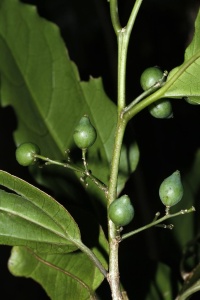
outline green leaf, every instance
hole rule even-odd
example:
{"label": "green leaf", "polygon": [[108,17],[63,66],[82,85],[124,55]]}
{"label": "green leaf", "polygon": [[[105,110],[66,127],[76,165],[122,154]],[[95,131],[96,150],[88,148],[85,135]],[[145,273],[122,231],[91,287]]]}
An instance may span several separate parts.
{"label": "green leaf", "polygon": [[[182,181],[184,190],[183,199],[173,208],[171,208],[171,211],[178,211],[183,209],[187,209],[193,206],[198,209],[198,200],[199,202],[198,194],[200,183],[200,167],[199,169],[200,161],[200,150],[198,150],[195,156],[190,168],[186,174],[182,177]],[[174,240],[180,251],[182,252],[183,247],[190,241],[194,238],[195,233],[194,229],[195,225],[196,212],[184,215],[184,223],[182,217],[178,217],[169,222],[175,225],[173,229],[170,234],[174,236]]]}
{"label": "green leaf", "polygon": [[53,255],[49,255],[47,254],[40,257],[32,251],[22,247],[14,247],[12,250],[12,254],[9,260],[9,269],[14,276],[22,276],[31,278],[41,284],[49,296],[53,300],[63,300],[68,299],[72,300],[81,299],[95,299],[94,291],[97,287],[96,273],[94,265],[88,259],[86,255],[80,252],[71,254]]}
{"label": "green leaf", "polygon": [[[77,299],[76,295],[83,295],[83,299],[87,299],[94,294],[94,290],[98,287],[104,278],[107,266],[106,255],[108,251],[108,246],[107,241],[102,230],[93,218],[87,214],[82,212],[82,216],[89,221],[91,228],[99,227],[95,238],[93,231],[91,229],[90,236],[92,239],[92,251],[81,242],[79,229],[74,220],[65,208],[48,195],[26,182],[1,170],[0,172],[0,185],[16,193],[10,193],[0,189],[0,244],[24,246],[28,247],[28,249],[21,247],[14,248],[13,253],[10,265],[11,272],[18,276],[26,276],[31,277],[43,285],[49,295],[54,299],[66,299],[67,295],[75,295],[69,299]],[[55,281],[59,281],[55,289]],[[70,255],[65,255],[71,253]]]}
{"label": "green leaf", "polygon": [[[51,299],[59,300],[72,299],[80,299],[80,294],[82,299],[93,299],[96,288],[100,285],[104,278],[102,274],[92,261],[89,258],[86,253],[78,251],[72,253],[52,254],[46,254],[36,253],[24,247],[13,247],[12,254],[9,260],[9,269],[13,275],[29,277],[41,284]],[[87,242],[91,245],[91,249],[104,267],[107,268],[107,263],[108,243],[102,230],[97,223],[95,218],[93,218],[88,212],[78,211],[83,218],[82,222],[86,225],[84,232]],[[99,232],[97,241],[94,235],[96,228]]]}
{"label": "green leaf", "polygon": [[37,188],[22,180],[10,174],[0,170],[0,185],[18,194],[18,195],[1,190],[0,191],[0,244],[28,246],[38,252],[59,253],[64,253],[77,250],[77,244],[81,244],[79,228],[72,217],[62,205],[57,202],[51,197]]}
{"label": "green leaf", "polygon": [[[17,145],[28,141],[36,143],[40,147],[42,155],[55,159],[62,160],[66,149],[70,149],[72,158],[77,157],[81,163],[81,152],[75,146],[73,140],[73,130],[83,115],[87,114],[95,127],[98,135],[96,143],[88,150],[88,157],[89,167],[100,180],[107,184],[109,179],[109,173],[117,116],[117,107],[107,96],[104,91],[101,79],[90,78],[89,82],[81,82],[75,64],[70,60],[68,53],[57,26],[41,18],[37,14],[35,7],[23,4],[16,0],[0,0],[0,46],[1,58],[0,62],[1,84],[1,102],[2,106],[12,105],[17,116],[18,127],[15,133],[15,141]],[[40,184],[47,186],[57,193],[74,198],[73,191],[75,195],[81,187],[70,183],[73,177],[71,171],[65,170],[65,177],[62,171],[57,171],[57,178],[52,179],[52,174],[55,169],[49,166],[42,170],[33,170],[33,174]],[[93,184],[89,184],[89,191],[97,196],[106,204],[105,196]],[[130,174],[130,168],[120,180],[123,186]]]}
{"label": "green leaf", "polygon": [[158,263],[154,278],[152,278],[152,282],[150,284],[150,288],[148,294],[145,299],[146,300],[153,300],[151,299],[158,300],[169,300],[173,299],[173,288],[170,280],[169,279],[171,276],[171,272],[170,268],[166,265],[162,263]]}
{"label": "green leaf", "polygon": [[187,97],[193,102],[200,104],[200,12],[199,12],[196,19],[195,26],[195,31],[193,39],[189,46],[187,48],[185,52],[184,62],[181,66],[177,67],[170,72],[166,83],[163,88],[166,90],[164,97],[175,98],[180,98]]}
{"label": "green leaf", "polygon": [[[75,64],[71,62],[57,26],[39,17],[34,6],[27,5],[23,4],[16,0],[0,0],[0,48],[1,58],[0,62],[1,84],[1,102],[2,106],[12,105],[16,114],[18,122],[18,127],[15,133],[15,141],[18,146],[23,142],[30,141],[39,145],[42,154],[53,159],[63,159],[65,150],[71,148],[71,155],[77,151],[81,162],[81,151],[76,150],[73,140],[73,131],[80,119],[84,114],[88,115],[98,134],[97,142],[88,152],[88,161],[92,168],[92,172],[107,184],[109,177],[109,169],[116,123],[117,111],[116,107],[105,94],[102,84],[102,80],[90,78],[89,82],[81,82]],[[69,176],[72,177],[71,171]],[[59,185],[63,186],[63,182]]]}
{"label": "green leaf", "polygon": [[128,146],[128,147],[123,144],[122,146],[121,153],[119,169],[118,184],[117,190],[118,196],[123,189],[127,180],[129,177],[129,175],[135,171],[137,167],[139,160],[140,155],[138,146],[136,142],[135,142]]}

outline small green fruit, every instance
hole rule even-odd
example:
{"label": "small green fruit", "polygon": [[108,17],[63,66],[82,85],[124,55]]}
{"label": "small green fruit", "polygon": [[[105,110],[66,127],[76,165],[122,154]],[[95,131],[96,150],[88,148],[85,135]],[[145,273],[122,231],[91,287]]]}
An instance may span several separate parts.
{"label": "small green fruit", "polygon": [[80,120],[74,131],[73,137],[74,139],[75,144],[81,149],[86,149],[93,145],[96,140],[97,136],[96,130],[91,123],[89,117],[85,115]]}
{"label": "small green fruit", "polygon": [[145,91],[149,89],[150,88],[163,77],[163,73],[160,68],[156,67],[148,67],[150,68],[145,69],[141,75],[140,79],[140,83],[143,90]]}
{"label": "small green fruit", "polygon": [[17,162],[21,165],[24,166],[28,166],[33,165],[35,164],[37,160],[35,157],[36,154],[40,154],[40,150],[38,146],[36,144],[32,143],[24,143],[20,145],[19,145],[17,149],[16,150],[16,154],[15,152]]}
{"label": "small green fruit", "polygon": [[149,111],[152,116],[156,118],[163,119],[168,119],[173,117],[173,114],[171,102],[167,99],[164,98],[157,101],[149,106]]}
{"label": "small green fruit", "polygon": [[130,198],[126,195],[124,195],[119,198],[113,201],[109,207],[108,212],[109,217],[115,225],[120,226],[124,226],[130,223],[132,220],[134,216],[134,209],[131,203]]}
{"label": "small green fruit", "polygon": [[183,195],[183,188],[180,175],[180,173],[178,170],[164,180],[161,184],[159,190],[159,195],[161,200],[164,205],[169,207],[174,205],[176,204],[182,199]]}

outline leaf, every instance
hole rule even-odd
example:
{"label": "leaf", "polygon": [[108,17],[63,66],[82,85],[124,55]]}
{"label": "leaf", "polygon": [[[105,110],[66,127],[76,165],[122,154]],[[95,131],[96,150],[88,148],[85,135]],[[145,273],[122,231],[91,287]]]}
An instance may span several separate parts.
{"label": "leaf", "polygon": [[[101,228],[99,230],[96,241],[91,229],[90,236],[93,244],[92,251],[81,242],[79,229],[74,220],[65,208],[48,195],[26,182],[1,170],[0,172],[0,185],[17,193],[17,195],[0,189],[0,244],[24,246],[28,247],[28,249],[21,247],[14,248],[13,253],[10,266],[11,272],[18,276],[28,276],[28,275],[43,285],[52,299],[66,299],[66,295],[75,295],[69,299],[78,299],[74,296],[84,294],[83,299],[87,299],[94,294],[93,290],[97,288],[105,277],[99,269],[99,264],[106,269],[107,263],[105,255],[108,250],[108,246],[107,241]],[[89,215],[82,212],[82,216],[89,220],[91,228],[99,227]],[[55,281],[59,281],[55,287]],[[68,256],[69,252],[74,252]]]}
{"label": "leaf", "polygon": [[195,26],[195,31],[193,39],[189,46],[187,48],[185,52],[184,62],[181,66],[177,67],[170,72],[166,83],[163,88],[166,90],[164,97],[179,98],[187,97],[193,102],[200,104],[200,12],[199,12],[196,19]]}
{"label": "leaf", "polygon": [[128,146],[128,147],[123,144],[122,146],[121,153],[119,169],[118,184],[117,190],[119,196],[120,193],[123,189],[127,180],[129,177],[129,175],[135,171],[137,167],[139,160],[140,155],[138,146],[136,142],[135,142]]}
{"label": "leaf", "polygon": [[[18,146],[23,142],[30,141],[36,143],[41,149],[43,155],[51,158],[60,160],[64,159],[64,153],[66,149],[71,149],[71,156],[74,152],[81,159],[81,151],[75,148],[73,140],[73,131],[76,125],[84,114],[88,114],[98,133],[97,143],[88,151],[88,159],[89,163],[92,167],[92,172],[107,184],[109,177],[109,167],[113,144],[117,113],[116,107],[105,94],[102,84],[102,80],[90,78],[89,82],[81,82],[75,64],[71,62],[57,26],[39,17],[34,6],[27,5],[23,4],[16,0],[0,0],[0,46],[1,58],[0,62],[1,84],[1,102],[2,106],[12,105],[16,114],[18,122],[18,127],[15,133],[15,141]],[[72,173],[66,171],[67,177],[72,177]],[[50,170],[50,166],[46,169]]]}
{"label": "leaf", "polygon": [[[85,254],[78,251],[71,253],[63,254],[43,254],[33,253],[31,250],[24,247],[14,247],[8,265],[12,275],[29,277],[41,284],[51,299],[59,300],[72,299],[94,299],[94,292],[104,279],[104,276]],[[107,262],[105,256],[108,251],[108,244],[104,234],[101,228],[99,228],[99,237],[98,241],[94,242],[94,238],[93,229],[99,227],[95,219],[91,217],[88,213],[81,211],[81,215],[85,217],[85,224],[89,220],[87,227],[85,229],[89,242],[93,244],[91,249],[96,256],[101,262],[104,267],[107,268]],[[90,226],[90,233],[88,237],[88,226]]]}
{"label": "leaf", "polygon": [[[182,180],[184,191],[183,199],[173,208],[170,209],[173,211],[178,211],[182,209],[187,209],[193,206],[196,208],[198,208],[199,195],[198,194],[200,183],[200,151],[199,149],[194,157],[194,160],[190,168],[186,174],[182,178]],[[174,240],[178,246],[181,252],[184,246],[190,241],[194,238],[195,230],[194,232],[195,224],[196,212],[184,215],[184,223],[182,217],[177,217],[172,220],[174,227],[171,233],[174,237]]]}
{"label": "leaf", "polygon": [[45,254],[42,258],[38,256],[33,252],[23,247],[14,247],[12,250],[12,254],[9,260],[9,269],[13,275],[29,277],[41,284],[49,296],[53,300],[63,300],[68,299],[72,300],[81,299],[95,299],[94,293],[90,285],[95,287],[94,280],[96,275],[94,266],[83,253],[79,252],[78,253],[57,255],[51,255]]}
{"label": "leaf", "polygon": [[152,280],[148,294],[145,299],[146,300],[150,300],[154,299],[154,300],[158,299],[159,300],[169,300],[173,299],[173,288],[169,279],[171,275],[171,271],[170,268],[162,263],[158,263],[156,273],[155,271],[155,276]]}
{"label": "leaf", "polygon": [[77,244],[81,243],[79,229],[74,220],[64,207],[47,194],[26,182],[10,174],[0,170],[0,185],[1,185],[17,193],[18,195],[1,190],[0,191],[0,244],[15,245],[23,245],[32,248],[38,252],[59,253],[64,253],[74,251],[78,249]]}
{"label": "leaf", "polygon": [[[39,145],[42,155],[55,159],[62,160],[66,149],[70,149],[72,158],[78,158],[81,162],[81,151],[76,148],[73,141],[73,130],[83,115],[87,114],[90,118],[98,133],[97,141],[88,151],[89,168],[100,180],[107,184],[109,179],[109,173],[117,116],[117,107],[107,96],[104,91],[101,79],[90,78],[89,82],[81,82],[75,64],[71,62],[57,26],[41,18],[37,14],[35,7],[23,4],[16,0],[0,0],[0,46],[1,58],[0,62],[1,84],[1,102],[2,106],[12,105],[17,116],[18,126],[14,136],[17,145],[29,141]],[[57,178],[51,181],[52,169],[49,165],[44,171],[33,170],[33,174],[40,184],[47,186],[57,193],[70,197],[82,187],[69,184],[66,189],[66,182],[70,182],[73,177],[71,171],[65,170],[65,179],[62,171],[57,171]],[[106,204],[105,195],[90,183],[88,190]],[[127,172],[120,179],[123,185],[131,173]]]}

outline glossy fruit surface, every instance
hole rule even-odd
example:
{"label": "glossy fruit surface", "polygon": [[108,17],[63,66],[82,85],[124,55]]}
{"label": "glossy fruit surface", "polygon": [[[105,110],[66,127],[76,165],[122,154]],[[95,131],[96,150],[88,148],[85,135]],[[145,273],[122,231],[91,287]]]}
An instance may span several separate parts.
{"label": "glossy fruit surface", "polygon": [[177,170],[171,175],[165,179],[164,180],[161,184],[159,190],[159,195],[162,202],[165,206],[172,206],[176,204],[182,199],[183,195],[183,188],[181,180],[180,172]]}
{"label": "glossy fruit surface", "polygon": [[40,150],[38,146],[36,144],[32,143],[22,143],[16,150],[16,159],[19,164],[23,166],[29,166],[35,164],[37,160],[35,157],[35,154],[40,154]]}
{"label": "glossy fruit surface", "polygon": [[124,226],[130,223],[134,216],[134,209],[131,203],[130,198],[126,195],[124,195],[119,198],[113,201],[110,206],[108,211],[109,217],[115,225],[120,226]]}
{"label": "glossy fruit surface", "polygon": [[82,149],[86,149],[93,145],[96,140],[97,135],[96,130],[91,123],[89,118],[87,117],[89,116],[83,116],[80,120],[74,131],[73,137],[74,139],[74,141],[77,146],[78,147]]}
{"label": "glossy fruit surface", "polygon": [[150,67],[146,69],[145,69],[141,75],[140,79],[140,83],[142,88],[144,91],[149,89],[151,87],[163,77],[163,73],[160,68],[156,67]]}
{"label": "glossy fruit surface", "polygon": [[166,119],[174,117],[173,116],[173,114],[171,102],[167,99],[164,98],[157,101],[149,106],[149,111],[152,116],[156,118],[162,119]]}

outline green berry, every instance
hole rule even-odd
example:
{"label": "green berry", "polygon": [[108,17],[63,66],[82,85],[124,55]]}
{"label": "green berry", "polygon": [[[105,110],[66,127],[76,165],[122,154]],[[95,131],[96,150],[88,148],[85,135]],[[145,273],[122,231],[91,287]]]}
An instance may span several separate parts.
{"label": "green berry", "polygon": [[168,119],[173,117],[172,107],[171,102],[167,99],[164,98],[157,101],[149,106],[149,111],[152,116],[156,118],[163,119]]}
{"label": "green berry", "polygon": [[164,180],[161,184],[159,190],[159,195],[161,200],[164,205],[169,207],[174,205],[176,204],[182,199],[183,195],[183,188],[181,180],[180,172],[177,170],[171,175],[165,179]]}
{"label": "green berry", "polygon": [[160,68],[156,67],[150,67],[146,69],[145,69],[142,74],[140,78],[140,82],[141,86],[144,91],[148,90],[150,88],[163,77],[163,73]]}
{"label": "green berry", "polygon": [[20,145],[19,145],[17,149],[16,150],[16,159],[19,164],[23,166],[29,166],[35,164],[37,160],[35,156],[36,154],[40,154],[40,150],[38,146],[36,144],[32,143],[24,143]]}
{"label": "green berry", "polygon": [[74,131],[73,137],[74,139],[75,144],[81,149],[86,149],[93,145],[96,140],[97,135],[96,130],[91,123],[89,117],[85,115],[80,120]]}
{"label": "green berry", "polygon": [[119,198],[113,201],[109,207],[108,212],[109,217],[115,225],[120,226],[124,226],[130,223],[132,220],[134,216],[134,209],[131,203],[130,198],[126,195],[124,195]]}

